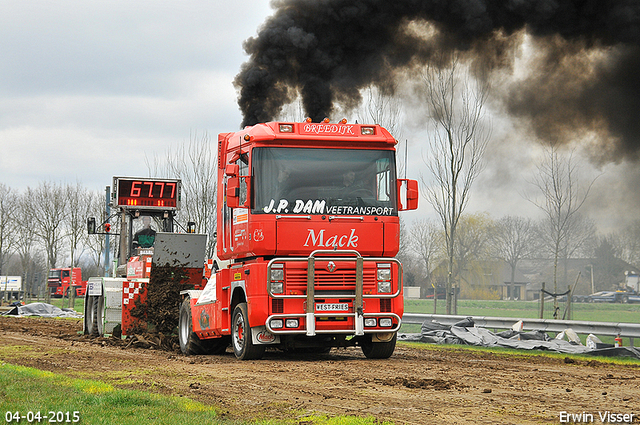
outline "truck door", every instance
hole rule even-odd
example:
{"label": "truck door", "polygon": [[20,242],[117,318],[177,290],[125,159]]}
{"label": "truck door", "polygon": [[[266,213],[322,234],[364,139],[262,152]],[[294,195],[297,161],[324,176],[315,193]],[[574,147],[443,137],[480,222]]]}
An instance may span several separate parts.
{"label": "truck door", "polygon": [[239,248],[245,246],[248,239],[248,217],[249,211],[247,206],[248,192],[248,183],[250,179],[248,162],[248,154],[242,154],[236,163],[238,166],[238,176],[225,176],[225,178],[223,190],[227,193],[228,188],[232,179],[238,179],[238,207],[232,208],[228,205],[227,196],[224,196],[224,204],[222,213],[223,219],[223,239],[222,237],[223,249],[226,252],[235,252]]}

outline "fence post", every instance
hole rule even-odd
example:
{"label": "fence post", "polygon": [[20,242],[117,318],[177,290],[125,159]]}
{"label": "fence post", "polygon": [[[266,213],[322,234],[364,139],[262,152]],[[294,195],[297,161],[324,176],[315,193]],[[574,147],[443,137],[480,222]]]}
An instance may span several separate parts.
{"label": "fence post", "polygon": [[544,313],[544,307],[545,287],[545,282],[542,282],[542,285],[540,293],[540,309],[539,318],[541,319],[545,318],[543,317]]}
{"label": "fence post", "polygon": [[572,294],[571,285],[568,285],[567,304],[567,320],[571,320],[572,316]]}

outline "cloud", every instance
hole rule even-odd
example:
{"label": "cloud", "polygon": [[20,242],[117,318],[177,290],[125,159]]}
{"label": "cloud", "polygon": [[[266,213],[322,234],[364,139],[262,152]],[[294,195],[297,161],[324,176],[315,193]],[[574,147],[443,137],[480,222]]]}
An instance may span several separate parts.
{"label": "cloud", "polygon": [[236,130],[241,122],[233,80],[246,57],[241,46],[271,11],[267,2],[202,0],[180,2],[152,1],[31,1],[7,0],[0,5],[0,102],[0,181],[19,190],[44,180],[80,182],[101,191],[110,182],[113,175],[147,175],[145,156],[162,155],[168,147],[188,140],[192,132],[208,133],[215,142],[217,133]]}

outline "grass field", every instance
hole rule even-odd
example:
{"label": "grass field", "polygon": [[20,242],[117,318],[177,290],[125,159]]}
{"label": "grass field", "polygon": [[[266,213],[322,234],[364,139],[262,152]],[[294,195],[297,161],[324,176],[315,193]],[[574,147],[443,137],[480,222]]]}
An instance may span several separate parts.
{"label": "grass field", "polygon": [[[477,300],[458,300],[458,315],[467,316],[483,316],[523,318],[539,318],[540,306],[538,302]],[[596,303],[573,303],[571,307],[572,311],[571,320],[590,321],[638,323],[640,316],[640,304]],[[433,313],[433,300],[405,300],[405,311],[411,313],[421,313],[428,314]],[[544,319],[553,319],[553,302],[545,302]],[[438,300],[437,314],[445,314],[445,300]],[[562,320],[565,307],[565,303],[561,303],[558,318]]]}
{"label": "grass field", "polygon": [[319,425],[391,425],[391,422],[380,423],[371,418],[343,416],[329,418],[321,416],[306,416],[293,420],[281,419],[263,420],[248,422],[231,421],[220,415],[217,407],[203,404],[184,397],[164,396],[143,391],[117,389],[106,383],[94,380],[76,379],[32,368],[0,363],[0,407],[5,423],[49,423],[53,422],[93,424],[166,424],[199,425],[206,424],[229,425],[241,425],[246,423],[267,425],[274,424],[292,425],[301,423]]}
{"label": "grass field", "polygon": [[[539,318],[540,306],[538,302],[486,300],[458,300],[458,315],[465,316],[478,316],[507,317],[516,319]],[[571,320],[588,321],[636,323],[640,322],[640,304],[596,303],[573,303],[571,307],[572,311]],[[433,314],[433,300],[405,300],[405,312],[412,313]],[[400,332],[413,333],[420,333],[420,325],[414,324],[406,324],[401,327]],[[553,302],[545,302],[544,319],[553,319]],[[445,300],[438,300],[437,314],[445,314]],[[565,303],[560,303],[558,319],[562,319],[565,307]],[[613,337],[601,337],[603,342],[612,343]]]}

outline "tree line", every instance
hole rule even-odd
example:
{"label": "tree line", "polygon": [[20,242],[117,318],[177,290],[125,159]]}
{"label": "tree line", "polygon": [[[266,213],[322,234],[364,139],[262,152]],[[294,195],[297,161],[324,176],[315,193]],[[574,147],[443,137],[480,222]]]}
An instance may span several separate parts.
{"label": "tree line", "polygon": [[[93,276],[105,276],[105,270],[112,270],[113,264],[104,264],[105,235],[95,234],[89,235],[87,229],[87,217],[95,217],[98,224],[106,222],[106,192],[86,188],[80,183],[61,183],[46,181],[20,191],[0,183],[0,275],[15,275],[22,276],[26,292],[34,294],[43,293],[49,269],[59,267],[81,267],[83,279]],[[176,148],[168,150],[162,155],[147,159],[148,174],[153,177],[182,179],[182,206],[176,217],[184,229],[188,221],[195,223],[195,232],[209,235],[206,251],[206,258],[212,258],[215,244],[217,164],[216,148],[206,133],[200,136],[193,134],[188,142],[182,143]],[[112,236],[109,259],[117,258],[119,238]],[[115,236],[119,231],[119,220],[111,219],[111,233]]]}
{"label": "tree line", "polygon": [[[590,283],[592,276],[596,291],[617,289],[624,278],[624,262],[632,266],[640,265],[640,219],[618,232],[605,235],[599,234],[593,221],[581,215],[575,216],[575,223],[567,237],[558,246],[547,218],[535,219],[511,215],[495,218],[486,213],[462,214],[459,221],[453,258],[452,279],[458,285],[460,297],[470,299],[498,299],[503,297],[488,283],[514,285],[517,270],[526,262],[535,268],[539,281],[545,281],[549,290],[554,291],[552,284],[556,278],[556,292],[564,292],[567,287],[575,283],[574,267],[570,260],[582,259],[582,279],[575,289],[575,294],[589,294],[592,289]],[[404,226],[402,233],[402,248],[400,254],[405,274],[405,286],[417,286],[421,288],[421,296],[432,295],[435,287],[445,289],[448,276],[448,255],[443,226],[435,220],[419,219],[410,226]],[[506,268],[505,280],[486,279],[487,274],[493,273]],[[555,262],[555,253],[559,256]],[[484,286],[478,282],[486,282]]]}
{"label": "tree line", "polygon": [[0,182],[0,275],[21,275],[28,293],[42,292],[49,268],[74,266],[97,273],[104,270],[104,264],[101,264],[101,254],[104,246],[103,238],[90,237],[87,233],[86,220],[88,216],[104,217],[105,194],[88,189],[80,183],[59,183],[46,181],[19,191]]}

